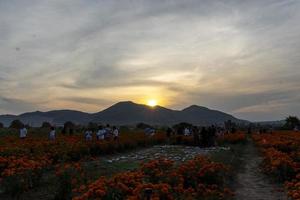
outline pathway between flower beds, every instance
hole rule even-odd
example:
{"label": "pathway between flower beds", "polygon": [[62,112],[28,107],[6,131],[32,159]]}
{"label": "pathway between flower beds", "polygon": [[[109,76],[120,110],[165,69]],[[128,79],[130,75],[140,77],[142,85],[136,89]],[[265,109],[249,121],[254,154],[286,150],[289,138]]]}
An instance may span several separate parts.
{"label": "pathway between flower beds", "polygon": [[287,198],[284,192],[280,192],[280,186],[274,183],[272,183],[270,179],[261,171],[259,166],[262,161],[262,158],[254,145],[252,141],[249,141],[247,145],[245,145],[245,153],[243,157],[244,163],[244,169],[240,170],[237,176],[237,182],[235,186],[236,199],[241,200],[286,200]]}
{"label": "pathway between flower beds", "polygon": [[163,157],[176,162],[183,162],[187,160],[193,159],[195,156],[200,155],[205,155],[209,153],[210,152],[229,150],[229,148],[227,147],[220,147],[202,148],[190,146],[172,145],[155,145],[155,146],[148,148],[135,151],[128,153],[123,153],[111,156],[106,157],[105,160],[110,163],[126,161],[146,161],[156,159]]}

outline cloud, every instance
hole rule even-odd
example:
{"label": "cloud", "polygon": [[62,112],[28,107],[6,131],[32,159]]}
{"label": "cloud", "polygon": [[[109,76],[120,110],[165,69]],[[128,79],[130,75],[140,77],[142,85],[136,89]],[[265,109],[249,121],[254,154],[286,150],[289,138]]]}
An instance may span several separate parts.
{"label": "cloud", "polygon": [[[290,115],[297,115],[298,113],[300,96],[298,94],[298,96],[290,98],[276,99],[277,100],[266,101],[262,103],[256,105],[252,105],[247,107],[243,107],[238,109],[234,111],[233,112],[238,115],[245,114],[247,114],[251,120],[255,121],[267,119],[272,120],[277,120],[279,115],[282,119],[286,117],[287,115],[286,116],[287,111],[288,111]],[[269,116],[271,112],[275,116]]]}
{"label": "cloud", "polygon": [[[42,1],[33,0],[23,1],[11,0],[13,1],[0,1],[0,92],[3,97],[19,100],[13,103],[6,103],[2,100],[1,113],[18,113],[32,109],[40,109],[44,110],[66,108],[87,111],[100,110],[110,102],[121,100],[141,101],[141,99],[157,97],[169,107],[182,108],[192,104],[199,104],[226,111],[247,119],[261,119],[280,118],[291,113],[300,114],[299,106],[295,101],[300,90],[299,72],[300,29],[298,25],[300,2],[293,0],[244,1],[238,0],[221,1],[217,0],[128,1],[104,1],[64,0]],[[280,103],[280,111],[274,113],[270,107],[284,100],[285,104]]]}
{"label": "cloud", "polygon": [[113,103],[115,102],[112,102],[106,99],[91,98],[85,97],[79,97],[74,96],[70,97],[66,97],[61,99],[64,100],[69,101],[77,103],[89,104],[99,106],[108,105]]}
{"label": "cloud", "polygon": [[0,111],[4,113],[24,112],[26,112],[31,111],[37,109],[37,104],[35,103],[29,102],[19,99],[3,97],[0,97]]}

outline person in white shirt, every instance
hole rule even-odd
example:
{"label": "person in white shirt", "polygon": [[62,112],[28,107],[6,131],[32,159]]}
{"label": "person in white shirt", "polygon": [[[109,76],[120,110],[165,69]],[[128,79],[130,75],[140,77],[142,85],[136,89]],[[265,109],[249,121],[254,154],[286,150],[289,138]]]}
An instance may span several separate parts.
{"label": "person in white shirt", "polygon": [[117,128],[114,126],[113,128],[113,132],[114,140],[117,140],[119,136],[119,132]]}
{"label": "person in white shirt", "polygon": [[102,126],[99,126],[99,129],[96,134],[97,138],[97,140],[104,140],[105,139],[105,135],[106,131]]}
{"label": "person in white shirt", "polygon": [[86,141],[91,141],[92,139],[92,131],[91,130],[87,130],[85,133],[85,137]]}
{"label": "person in white shirt", "polygon": [[187,128],[184,129],[184,134],[185,136],[189,136],[190,134],[190,130]]}
{"label": "person in white shirt", "polygon": [[20,137],[21,139],[25,139],[27,135],[27,131],[26,127],[24,127],[20,129]]}
{"label": "person in white shirt", "polygon": [[53,127],[51,127],[51,130],[49,134],[49,139],[51,140],[55,140],[56,139],[56,135],[55,128]]}
{"label": "person in white shirt", "polygon": [[112,129],[111,129],[109,124],[107,124],[105,130],[105,139],[109,139],[108,140],[111,138],[112,134]]}

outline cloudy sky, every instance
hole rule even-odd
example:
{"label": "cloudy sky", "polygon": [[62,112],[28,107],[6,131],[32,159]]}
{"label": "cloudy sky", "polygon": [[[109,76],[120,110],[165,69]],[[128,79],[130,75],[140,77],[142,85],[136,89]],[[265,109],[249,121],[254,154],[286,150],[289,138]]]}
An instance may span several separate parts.
{"label": "cloudy sky", "polygon": [[164,0],[119,0],[0,0],[0,114],[9,113],[18,114],[26,111],[59,109],[63,108],[80,110],[90,112],[96,112],[118,101],[131,100],[143,104],[149,99],[155,99],[163,106],[176,109],[181,109],[192,104],[196,104],[231,113],[238,117],[250,120],[268,120],[281,119],[288,115],[300,115],[300,0]]}

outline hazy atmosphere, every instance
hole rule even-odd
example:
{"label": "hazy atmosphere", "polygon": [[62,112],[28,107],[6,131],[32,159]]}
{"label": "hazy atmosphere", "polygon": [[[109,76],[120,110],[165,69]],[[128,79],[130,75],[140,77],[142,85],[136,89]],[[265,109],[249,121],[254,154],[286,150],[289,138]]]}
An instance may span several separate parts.
{"label": "hazy atmosphere", "polygon": [[96,112],[119,101],[129,100],[140,103],[145,103],[151,99],[155,99],[159,105],[174,109],[181,109],[192,104],[195,104],[224,111],[243,119],[252,120],[269,120],[282,119],[288,115],[300,115],[300,109],[300,25],[300,1],[286,0],[223,1],[201,0],[136,1],[56,0],[51,1],[31,0],[22,1],[8,0],[0,0],[0,114],[10,113],[15,114],[34,110],[73,109],[90,112]]}

